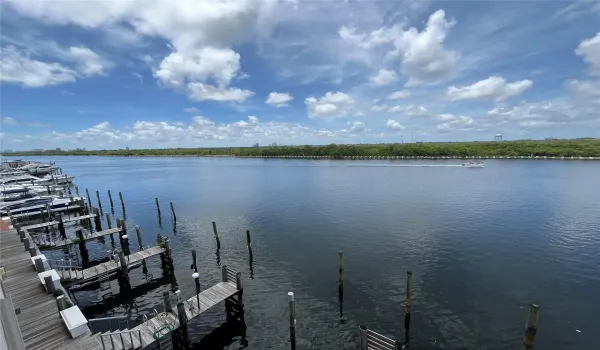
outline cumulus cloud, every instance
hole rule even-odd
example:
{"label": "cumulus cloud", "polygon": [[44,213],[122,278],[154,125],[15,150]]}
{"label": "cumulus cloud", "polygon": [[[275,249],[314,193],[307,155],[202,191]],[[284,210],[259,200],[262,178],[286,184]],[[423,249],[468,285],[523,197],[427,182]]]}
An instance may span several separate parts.
{"label": "cumulus cloud", "polygon": [[284,107],[288,106],[288,103],[293,100],[293,98],[289,93],[285,93],[271,92],[265,101],[265,103],[275,107]]}
{"label": "cumulus cloud", "polygon": [[443,132],[448,132],[457,130],[459,131],[472,130],[474,126],[474,122],[473,118],[466,116],[458,116],[451,114],[442,114],[437,116],[437,120],[438,120],[443,122],[439,124],[437,126],[438,131]]}
{"label": "cumulus cloud", "polygon": [[309,118],[326,117],[346,116],[355,102],[348,94],[340,92],[327,92],[323,97],[319,98],[312,97],[312,96],[305,99],[305,104],[307,108]]}
{"label": "cumulus cloud", "polygon": [[236,88],[229,88],[221,86],[216,86],[199,82],[194,82],[192,83],[188,83],[187,87],[190,99],[197,101],[213,100],[214,101],[227,101],[240,103],[245,101],[250,97],[254,95],[254,92],[248,90]]}
{"label": "cumulus cloud", "polygon": [[409,105],[403,106],[405,105],[395,105],[397,106],[390,107],[387,111],[390,113],[401,113],[408,116],[425,116],[430,114],[430,112],[427,108],[423,106]]}
{"label": "cumulus cloud", "polygon": [[583,58],[590,66],[590,75],[600,76],[600,31],[594,37],[583,40],[576,49],[575,53]]}
{"label": "cumulus cloud", "polygon": [[10,117],[1,117],[0,120],[1,124],[4,125],[16,125],[17,123],[18,122],[14,119]]}
{"label": "cumulus cloud", "polygon": [[48,63],[37,60],[30,57],[13,46],[9,46],[2,49],[2,54],[0,58],[0,81],[8,83],[18,84],[25,87],[37,88],[49,85],[54,85],[76,81],[78,73],[74,70],[56,62]]}
{"label": "cumulus cloud", "polygon": [[375,86],[382,86],[389,85],[397,81],[398,79],[397,73],[391,70],[381,69],[380,69],[377,74],[371,77],[370,79],[370,83]]}
{"label": "cumulus cloud", "polygon": [[409,90],[398,90],[400,91],[396,91],[387,96],[387,99],[391,100],[398,99],[402,99],[407,97],[411,95],[411,94]]}
{"label": "cumulus cloud", "polygon": [[74,61],[78,72],[85,76],[94,76],[101,75],[105,74],[105,69],[109,67],[111,63],[101,58],[97,53],[90,49],[86,47],[78,46],[80,47],[69,47],[69,55],[70,59]]}
{"label": "cumulus cloud", "polygon": [[397,121],[395,120],[389,119],[386,124],[387,128],[393,131],[401,131],[406,129],[404,126]]}
{"label": "cumulus cloud", "polygon": [[447,88],[447,97],[453,101],[479,99],[483,100],[504,101],[511,97],[519,95],[533,86],[533,82],[529,80],[523,80],[507,83],[502,77],[494,76],[489,77],[489,78],[476,82],[471,85],[461,87],[451,86]]}
{"label": "cumulus cloud", "polygon": [[191,113],[197,113],[201,111],[198,108],[194,107],[186,107],[188,108],[184,108],[184,112]]}
{"label": "cumulus cloud", "polygon": [[388,109],[388,105],[384,104],[382,105],[375,105],[371,107],[371,110],[377,112],[379,112],[384,111]]}

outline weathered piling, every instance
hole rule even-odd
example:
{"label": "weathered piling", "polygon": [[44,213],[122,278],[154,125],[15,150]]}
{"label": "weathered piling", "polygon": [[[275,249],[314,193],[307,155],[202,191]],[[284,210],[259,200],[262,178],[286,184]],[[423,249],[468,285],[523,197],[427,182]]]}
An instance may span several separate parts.
{"label": "weathered piling", "polygon": [[343,271],[343,252],[339,252],[338,255],[339,264],[338,275],[338,296],[339,306],[340,322],[342,323],[344,322],[343,315],[343,306],[344,292]]}
{"label": "weathered piling", "polygon": [[56,289],[51,275],[49,275],[44,277],[44,281],[47,291],[48,294],[52,294],[54,293]]}
{"label": "weathered piling", "polygon": [[45,271],[45,266],[41,257],[39,258],[34,259],[34,261],[36,272],[40,273]]}
{"label": "weathered piling", "polygon": [[161,214],[161,212],[158,198],[155,197],[155,202],[159,217]]}
{"label": "weathered piling", "polygon": [[404,343],[403,348],[408,348],[410,345],[410,327],[411,317],[412,295],[412,271],[408,270],[407,273],[407,278],[405,296],[405,339]]}
{"label": "weathered piling", "polygon": [[172,311],[171,300],[170,294],[167,290],[166,292],[163,292],[163,298],[164,312],[168,312]]}
{"label": "weathered piling", "polygon": [[142,241],[141,232],[139,225],[135,225],[135,229],[138,242],[139,251],[142,251],[143,249]]}
{"label": "weathered piling", "polygon": [[200,302],[199,293],[200,295],[200,287],[199,276],[200,276],[198,272],[194,272],[192,275],[192,279],[193,278],[195,282],[196,293],[197,305],[199,311],[201,309]]}
{"label": "weathered piling", "polygon": [[34,244],[34,246],[30,247],[29,251],[30,255],[30,257],[34,257],[37,256],[37,248]]}
{"label": "weathered piling", "polygon": [[122,194],[123,193],[119,192],[119,196],[123,211],[125,211],[125,206]]}
{"label": "weathered piling", "polygon": [[25,251],[29,251],[32,246],[31,239],[32,238],[27,237],[23,240]]}
{"label": "weathered piling", "polygon": [[360,350],[368,350],[368,329],[366,326],[362,325],[360,325],[359,328],[359,336]]}
{"label": "weathered piling", "polygon": [[250,231],[248,230],[246,230],[247,246],[250,250],[251,248],[251,242]]}
{"label": "weathered piling", "polygon": [[[106,220],[108,229],[112,229],[112,224],[110,215],[107,211],[106,216]],[[111,236],[112,238],[112,233]]]}
{"label": "weathered piling", "polygon": [[108,195],[111,208],[115,207],[114,206],[113,200],[112,197],[111,192],[112,191],[108,190]]}
{"label": "weathered piling", "polygon": [[99,208],[102,209],[102,205],[100,197],[99,191],[96,191],[96,195],[98,203]]}
{"label": "weathered piling", "polygon": [[530,304],[529,307],[527,319],[525,328],[523,344],[525,349],[529,350],[534,348],[535,337],[537,332],[538,325],[539,319],[539,315],[540,307],[536,304]]}
{"label": "weathered piling", "polygon": [[88,260],[89,256],[85,243],[84,235],[82,230],[78,230],[75,232],[78,239],[78,243],[80,251],[82,258],[82,260]]}
{"label": "weathered piling", "polygon": [[79,189],[77,185],[75,185],[75,188],[77,196],[80,197],[80,194]]}
{"label": "weathered piling", "polygon": [[58,215],[59,222],[58,223],[58,228],[60,236],[63,240],[67,238],[62,215]]}
{"label": "weathered piling", "polygon": [[85,192],[86,190],[86,195],[89,207],[91,208],[92,207],[91,198],[89,192],[89,191],[86,187]]}
{"label": "weathered piling", "polygon": [[128,278],[128,266],[127,261],[125,257],[125,253],[122,251],[120,251],[118,256],[121,268],[120,267],[122,277]]}
{"label": "weathered piling", "polygon": [[64,295],[59,295],[61,296],[56,297],[56,300],[57,308],[59,312],[64,310],[68,308],[67,301]]}
{"label": "weathered piling", "polygon": [[217,243],[217,247],[220,248],[220,241],[219,236],[216,225],[216,222],[213,221],[212,223],[214,235]]}
{"label": "weathered piling", "polygon": [[295,350],[296,346],[296,332],[295,327],[296,323],[295,312],[295,304],[294,293],[292,292],[288,292],[289,315],[289,320],[290,338],[291,350]]}
{"label": "weathered piling", "polygon": [[173,202],[170,202],[170,205],[172,220],[175,224],[177,219],[175,212],[173,204]]}
{"label": "weathered piling", "polygon": [[187,348],[187,344],[189,343],[188,331],[187,322],[187,315],[186,317],[185,307],[183,302],[178,302],[177,307],[179,324],[181,329],[183,341],[184,343],[184,347]]}
{"label": "weathered piling", "polygon": [[100,210],[97,208],[93,208],[93,212],[95,215],[94,219],[96,232],[97,231],[102,231],[101,221],[101,217]]}

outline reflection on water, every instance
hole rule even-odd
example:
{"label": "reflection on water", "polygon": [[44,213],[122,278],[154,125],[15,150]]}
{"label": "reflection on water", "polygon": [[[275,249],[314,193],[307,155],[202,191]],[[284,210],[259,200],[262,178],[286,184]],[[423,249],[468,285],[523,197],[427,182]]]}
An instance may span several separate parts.
{"label": "reflection on water", "polygon": [[[598,296],[600,292],[600,214],[599,163],[574,161],[486,161],[486,169],[465,169],[461,167],[387,166],[392,165],[428,165],[420,161],[380,161],[366,162],[208,158],[134,158],[66,157],[53,159],[68,173],[75,175],[78,186],[95,191],[121,191],[127,202],[116,216],[126,217],[128,227],[140,225],[145,246],[154,246],[157,233],[170,238],[173,251],[174,274],[159,257],[150,258],[142,268],[130,272],[131,290],[121,294],[116,284],[112,287],[114,295],[99,305],[97,289],[78,291],[76,297],[88,318],[131,311],[134,319],[161,309],[162,292],[180,290],[185,300],[194,294],[195,287],[190,268],[190,249],[197,250],[197,266],[202,288],[220,282],[220,264],[242,272],[246,315],[243,322],[225,323],[225,307],[217,306],[189,324],[190,336],[195,349],[276,349],[289,348],[287,291],[296,293],[297,343],[301,349],[346,349],[357,345],[359,323],[402,342],[406,341],[406,270],[413,272],[410,312],[410,344],[415,349],[509,349],[520,348],[528,303],[535,302],[542,308],[537,344],[538,348],[595,349],[594,331],[600,329]],[[177,218],[164,225],[159,214],[157,223],[155,197],[163,203],[173,202],[177,209]],[[111,241],[88,243],[89,262],[104,260]],[[248,229],[253,234],[250,250],[245,233]],[[455,165],[454,161],[437,161],[436,165]],[[212,221],[219,223],[218,237],[213,230]],[[342,269],[338,252],[344,252]],[[105,210],[110,204],[103,197]]]}

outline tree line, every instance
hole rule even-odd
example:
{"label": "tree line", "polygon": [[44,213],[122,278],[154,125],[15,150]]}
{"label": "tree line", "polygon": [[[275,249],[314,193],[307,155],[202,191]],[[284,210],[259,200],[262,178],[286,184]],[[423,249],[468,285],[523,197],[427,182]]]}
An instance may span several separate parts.
{"label": "tree line", "polygon": [[571,139],[567,140],[528,140],[493,142],[446,142],[412,143],[368,144],[342,144],[287,146],[245,147],[145,149],[91,150],[74,150],[22,151],[2,154],[13,156],[85,155],[106,156],[326,156],[336,158],[347,156],[449,156],[455,157],[478,156],[565,156],[600,157],[600,139]]}

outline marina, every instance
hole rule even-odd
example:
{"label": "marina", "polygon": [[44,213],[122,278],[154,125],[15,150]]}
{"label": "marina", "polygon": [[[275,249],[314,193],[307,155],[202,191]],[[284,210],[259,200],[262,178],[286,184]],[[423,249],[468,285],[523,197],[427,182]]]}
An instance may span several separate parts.
{"label": "marina", "polygon": [[[227,349],[232,342],[223,340],[233,335],[235,343],[246,344],[248,312],[255,314],[271,297],[276,308],[285,307],[279,321],[287,330],[276,347],[272,342],[255,341],[251,348],[271,347],[299,349],[317,348],[306,344],[308,330],[305,325],[312,316],[304,310],[307,306],[302,299],[307,290],[285,285],[258,303],[256,278],[265,274],[261,254],[264,245],[260,232],[253,233],[238,227],[240,245],[232,249],[238,240],[231,235],[232,227],[226,222],[203,223],[211,239],[203,236],[201,246],[187,244],[189,227],[186,205],[151,197],[144,209],[155,216],[155,227],[139,220],[138,210],[123,200],[130,197],[130,192],[122,191],[115,202],[112,197],[102,198],[99,191],[86,191],[97,197],[91,202],[87,196],[81,198],[72,211],[48,210],[34,216],[4,216],[5,221],[16,228],[3,230],[1,243],[13,239],[13,251],[20,245],[20,262],[31,275],[24,289],[41,289],[40,295],[48,295],[44,288],[54,285],[56,290],[63,290],[70,301],[67,305],[53,297],[54,312],[63,327],[61,335],[39,334],[38,340],[47,347],[39,347],[24,336],[25,348],[69,349],[73,348],[106,349],[131,349],[156,348],[160,342],[162,348],[188,348],[211,342],[209,348]],[[357,281],[353,276],[356,265],[350,250],[350,263],[341,253],[334,274],[337,281],[338,327],[349,331],[353,335],[345,341],[346,347],[364,349],[402,349],[411,344],[411,334],[420,332],[422,325],[414,311],[423,309],[418,293],[413,295],[413,272],[404,270],[400,278],[395,273],[393,283],[402,296],[392,292],[395,303],[402,306],[401,313],[361,318],[358,325],[349,319]],[[540,306],[533,304],[529,307],[531,315],[524,315],[514,322],[520,324],[525,317],[528,321],[527,327],[512,334],[520,343],[536,341],[537,328]],[[133,305],[128,299],[151,300],[151,306],[141,311],[128,311],[120,305]],[[393,331],[372,320],[378,319],[402,319],[403,326]],[[224,303],[224,320],[202,325],[202,332],[198,333],[198,323],[222,313],[217,306]],[[5,262],[6,254],[1,255],[4,271],[3,283],[7,290],[15,280],[8,280],[12,271]],[[153,236],[157,238],[154,247],[141,242]],[[192,272],[186,272],[192,248]],[[47,281],[38,275],[52,271]],[[77,326],[77,319],[86,321],[86,327]],[[90,304],[91,295],[98,295],[97,302]],[[102,309],[115,310],[113,314],[103,314]],[[111,228],[110,218],[116,221],[116,228]],[[227,267],[233,260],[236,270]],[[242,272],[246,277],[246,283],[242,283]],[[74,310],[64,311],[78,306],[79,313]],[[166,202],[168,210],[160,209]],[[17,325],[22,325],[17,314]],[[239,263],[245,259],[245,267]]]}

